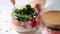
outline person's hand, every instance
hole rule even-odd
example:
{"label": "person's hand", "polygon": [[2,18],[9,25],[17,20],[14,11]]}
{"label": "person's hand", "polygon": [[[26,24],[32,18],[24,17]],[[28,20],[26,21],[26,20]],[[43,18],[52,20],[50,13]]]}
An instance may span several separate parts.
{"label": "person's hand", "polygon": [[41,12],[45,10],[44,6],[46,1],[47,0],[34,0],[29,3],[31,6],[31,7],[35,9],[37,13],[40,13],[41,10]]}
{"label": "person's hand", "polygon": [[[34,8],[37,14],[43,13],[45,10],[44,6],[45,4],[45,0],[33,0],[33,1],[28,4],[30,4],[32,8]],[[37,26],[41,21],[41,16],[39,14],[37,18],[36,19],[36,21],[38,22]]]}
{"label": "person's hand", "polygon": [[13,5],[15,5],[15,0],[10,0]]}

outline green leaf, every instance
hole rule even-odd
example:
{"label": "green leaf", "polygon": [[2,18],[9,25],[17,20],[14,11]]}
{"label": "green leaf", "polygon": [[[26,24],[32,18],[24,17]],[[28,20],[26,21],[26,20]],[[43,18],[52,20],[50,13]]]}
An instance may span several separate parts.
{"label": "green leaf", "polygon": [[33,7],[32,9],[30,5],[26,5],[23,9],[14,9],[16,10],[12,13],[12,17],[15,18],[16,18],[23,21],[27,21],[28,19],[32,20],[30,19],[34,19],[33,18],[35,14],[34,15],[35,11]]}
{"label": "green leaf", "polygon": [[19,11],[19,9],[15,9],[15,12],[18,13]]}
{"label": "green leaf", "polygon": [[13,18],[18,18],[16,13],[13,12],[12,15]]}
{"label": "green leaf", "polygon": [[30,5],[26,5],[27,10],[28,9],[31,9],[31,6]]}

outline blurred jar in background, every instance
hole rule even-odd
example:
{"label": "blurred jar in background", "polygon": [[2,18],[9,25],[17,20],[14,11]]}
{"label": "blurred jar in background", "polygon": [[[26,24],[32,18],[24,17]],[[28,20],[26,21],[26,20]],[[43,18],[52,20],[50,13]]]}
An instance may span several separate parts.
{"label": "blurred jar in background", "polygon": [[40,26],[41,22],[41,12],[44,11],[44,0],[43,1],[41,0],[11,0],[11,1],[14,6],[14,10],[12,12],[12,24],[14,28],[17,32],[30,32],[38,30]]}
{"label": "blurred jar in background", "polygon": [[60,11],[56,10],[51,10],[47,12],[46,11],[43,15],[42,13],[42,23],[43,21],[42,25],[41,34],[60,34]]}

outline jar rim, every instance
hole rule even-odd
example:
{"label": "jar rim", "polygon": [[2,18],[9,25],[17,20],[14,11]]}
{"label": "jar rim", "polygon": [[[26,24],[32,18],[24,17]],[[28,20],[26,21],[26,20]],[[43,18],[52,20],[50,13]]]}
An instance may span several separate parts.
{"label": "jar rim", "polygon": [[[42,23],[43,27],[47,27],[47,28],[52,30],[55,31],[60,31],[60,28],[58,28],[53,25],[52,26]],[[60,25],[59,24],[59,26],[60,26]]]}

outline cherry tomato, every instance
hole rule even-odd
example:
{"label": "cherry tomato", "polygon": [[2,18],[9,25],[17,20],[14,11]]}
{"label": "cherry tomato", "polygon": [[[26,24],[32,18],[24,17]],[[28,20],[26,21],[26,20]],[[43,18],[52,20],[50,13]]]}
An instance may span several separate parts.
{"label": "cherry tomato", "polygon": [[37,22],[36,21],[34,18],[31,23],[31,26],[34,27],[35,27]]}
{"label": "cherry tomato", "polygon": [[25,28],[27,28],[27,23],[25,22],[24,21],[22,26]]}
{"label": "cherry tomato", "polygon": [[15,25],[18,25],[19,21],[16,19],[12,19],[12,23]]}

